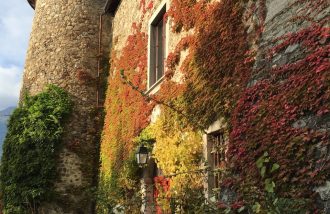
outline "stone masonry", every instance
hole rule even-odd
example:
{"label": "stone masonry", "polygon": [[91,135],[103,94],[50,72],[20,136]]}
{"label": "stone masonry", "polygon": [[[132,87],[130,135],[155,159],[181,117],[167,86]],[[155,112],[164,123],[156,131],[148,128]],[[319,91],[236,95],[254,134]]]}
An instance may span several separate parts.
{"label": "stone masonry", "polygon": [[[304,57],[306,53],[298,44],[292,45],[282,52],[278,53],[271,62],[267,61],[265,58],[267,50],[275,45],[273,40],[289,33],[297,32],[310,24],[306,21],[300,22],[295,22],[289,21],[295,16],[300,13],[304,6],[302,3],[294,4],[296,0],[266,0],[266,7],[265,28],[260,41],[259,50],[257,50],[257,56],[254,69],[261,71],[250,80],[250,85],[252,85],[263,79],[267,79],[269,75],[266,71],[273,67],[281,66],[288,63],[292,63]],[[308,128],[319,131],[326,132],[330,131],[330,115],[328,114],[321,117],[314,115],[304,116],[291,125],[295,128]],[[318,207],[325,213],[330,213],[330,183],[328,180],[325,184],[319,187],[314,187],[314,191],[318,193]],[[329,152],[329,148],[319,146],[316,156],[316,158],[322,158],[327,157],[327,160],[330,160]],[[321,20],[328,16],[330,11],[330,7],[328,6],[319,13],[314,15],[315,20]]]}
{"label": "stone masonry", "polygon": [[[63,148],[59,156],[58,171],[60,175],[55,185],[56,191],[59,195],[55,200],[42,206],[41,213],[66,213],[75,214],[93,213],[93,203],[89,194],[92,187],[97,184],[98,152],[98,135],[101,122],[97,113],[97,78],[99,57],[109,58],[110,44],[113,52],[119,54],[125,45],[128,36],[132,34],[132,23],[138,23],[142,21],[142,31],[148,33],[149,23],[151,17],[164,0],[153,0],[153,8],[142,15],[140,1],[134,0],[122,0],[113,19],[108,15],[103,16],[102,51],[100,56],[99,49],[99,19],[107,0],[39,0],[35,1],[29,0],[30,4],[34,5],[36,11],[24,73],[24,80],[21,97],[25,92],[33,95],[42,91],[47,84],[55,84],[69,92],[74,103],[74,110],[67,124],[66,131],[63,141]],[[266,0],[265,27],[259,41],[256,40],[253,22],[259,18],[252,14],[247,20],[248,36],[250,45],[257,53],[254,69],[261,71],[250,79],[248,87],[267,77],[267,71],[270,67],[279,66],[296,60],[304,55],[298,46],[290,47],[282,53],[277,54],[272,62],[266,62],[265,51],[274,45],[273,39],[291,32],[295,32],[305,26],[307,23],[289,24],[289,20],[298,12],[302,5],[290,6],[295,0]],[[302,119],[291,125],[297,128],[307,127],[320,130],[329,131],[329,116],[319,119],[314,114]],[[323,186],[315,187],[315,192],[319,193],[320,199],[320,206],[326,214],[330,212],[329,181]],[[193,30],[178,34],[170,30],[166,36],[167,41],[167,54],[173,51],[182,37],[193,32]],[[321,19],[329,13],[329,7],[318,15],[317,19]],[[326,148],[320,148],[320,153],[329,153]],[[179,68],[177,72],[178,79],[180,79]],[[169,29],[172,24],[169,18]],[[172,0],[167,0],[169,5]],[[186,55],[183,51],[182,56]]]}
{"label": "stone masonry", "polygon": [[[99,36],[100,16],[103,12],[107,0],[39,0],[31,4],[35,6],[35,16],[26,59],[21,97],[26,93],[34,95],[42,91],[47,84],[53,84],[63,88],[70,94],[74,103],[73,112],[67,123],[63,140],[64,145],[60,154],[58,167],[59,177],[55,185],[56,196],[54,200],[42,206],[41,213],[93,213],[93,202],[90,198],[91,187],[95,186],[97,177],[98,151],[98,134],[101,122],[97,112],[97,82],[99,57],[103,57],[99,53]],[[110,15],[103,15],[102,55],[108,57],[111,33],[111,19]]]}
{"label": "stone masonry", "polygon": [[[257,53],[256,59],[254,67],[255,71],[261,71],[252,77],[247,88],[255,84],[259,81],[268,77],[267,71],[272,67],[280,66],[284,64],[293,62],[303,57],[305,53],[297,46],[291,46],[282,53],[278,53],[272,62],[268,62],[265,58],[267,50],[275,45],[273,40],[288,33],[297,31],[305,27],[309,23],[303,22],[299,22],[293,23],[289,21],[299,12],[303,6],[301,3],[293,5],[296,0],[259,0],[255,1],[249,1],[246,5],[247,10],[253,2],[258,7],[263,2],[265,3],[264,8],[257,8],[256,12],[246,16],[245,22],[247,29],[249,46]],[[141,17],[144,16],[142,23],[142,31],[148,33],[149,22],[152,15],[163,1],[158,0],[153,2],[153,9],[147,12],[143,16],[140,8],[139,1],[123,0],[120,5],[113,21],[113,51],[120,53],[121,49],[125,46],[125,42],[127,38],[131,33],[131,27],[132,23],[141,21]],[[292,125],[297,128],[302,128],[306,127],[318,130],[329,131],[329,115],[322,118],[317,118],[314,114],[308,117],[302,118]],[[329,182],[323,185],[315,188],[315,192],[319,193],[320,201],[319,207],[326,213],[330,213],[329,206]],[[175,33],[170,30],[167,36],[167,45],[168,53],[173,52],[178,42],[186,35],[194,32],[193,31],[179,33]],[[259,38],[257,35],[257,26],[262,23],[258,16],[265,9],[264,31]],[[328,15],[330,9],[328,6],[324,11],[317,15],[316,19],[321,19]],[[225,192],[221,193],[221,197],[228,198],[231,193]],[[320,153],[324,153],[328,154],[327,148],[320,148]],[[181,63],[186,54],[182,51],[181,56]],[[179,68],[174,76],[180,76]],[[172,25],[170,17],[168,20],[170,26]],[[152,114],[152,120],[156,119]],[[157,116],[161,113],[158,110]],[[127,26],[125,29],[121,26]],[[167,2],[171,4],[170,0]]]}

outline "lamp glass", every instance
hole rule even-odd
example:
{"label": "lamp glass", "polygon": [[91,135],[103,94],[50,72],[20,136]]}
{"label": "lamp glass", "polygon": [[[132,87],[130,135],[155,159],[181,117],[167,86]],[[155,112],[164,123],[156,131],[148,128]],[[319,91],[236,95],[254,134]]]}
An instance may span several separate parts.
{"label": "lamp glass", "polygon": [[138,164],[141,165],[147,164],[148,158],[148,149],[146,147],[142,146],[141,145],[138,149],[138,150],[136,154],[136,159]]}
{"label": "lamp glass", "polygon": [[137,160],[138,164],[142,164],[142,165],[147,163],[148,155],[149,154],[137,154]]}

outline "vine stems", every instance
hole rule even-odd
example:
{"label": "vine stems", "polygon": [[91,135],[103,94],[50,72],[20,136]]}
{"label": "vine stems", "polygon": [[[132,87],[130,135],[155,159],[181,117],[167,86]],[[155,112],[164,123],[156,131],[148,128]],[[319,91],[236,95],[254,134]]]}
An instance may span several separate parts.
{"label": "vine stems", "polygon": [[136,91],[148,101],[152,100],[158,104],[162,105],[176,112],[188,120],[189,124],[196,128],[200,130],[205,134],[207,134],[206,129],[204,126],[199,123],[195,121],[181,110],[177,109],[173,104],[169,103],[159,100],[152,96],[151,96],[132,83],[125,75],[124,71],[122,68],[120,71],[120,75],[122,79],[124,84],[126,84]]}

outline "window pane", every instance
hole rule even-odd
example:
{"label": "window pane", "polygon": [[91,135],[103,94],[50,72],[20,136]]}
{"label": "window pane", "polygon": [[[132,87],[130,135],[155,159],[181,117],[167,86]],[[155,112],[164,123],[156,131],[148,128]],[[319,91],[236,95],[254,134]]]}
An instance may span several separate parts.
{"label": "window pane", "polygon": [[152,27],[151,32],[151,36],[150,53],[150,65],[149,82],[149,87],[156,83],[156,62],[155,58],[156,54],[156,47],[157,29],[156,27]]}
{"label": "window pane", "polygon": [[148,79],[149,81],[149,87],[151,87],[164,76],[165,69],[164,68],[165,62],[164,64],[165,50],[165,35],[166,37],[164,20],[163,18],[166,11],[166,9],[165,4],[164,6],[152,22],[150,27],[151,27],[150,37],[149,62],[148,61],[149,69]]}
{"label": "window pane", "polygon": [[160,20],[160,21],[157,26],[157,34],[158,32],[157,39],[157,47],[158,45],[157,52],[157,80],[158,80],[163,76],[164,66],[164,48],[163,41],[164,43],[163,32],[163,20]]}

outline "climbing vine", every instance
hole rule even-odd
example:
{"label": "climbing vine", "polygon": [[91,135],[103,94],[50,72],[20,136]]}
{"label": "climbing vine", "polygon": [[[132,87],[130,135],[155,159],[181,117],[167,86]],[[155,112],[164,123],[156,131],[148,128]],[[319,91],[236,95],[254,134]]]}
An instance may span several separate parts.
{"label": "climbing vine", "polygon": [[185,193],[183,190],[187,188],[196,189],[201,188],[202,184],[200,175],[192,173],[183,173],[185,172],[199,169],[202,158],[202,142],[201,133],[195,132],[192,128],[183,126],[178,119],[176,114],[172,111],[167,109],[163,109],[162,114],[153,125],[152,123],[149,131],[153,134],[156,143],[153,149],[153,156],[158,166],[162,171],[164,175],[179,174],[169,179],[171,184],[169,189],[171,192],[172,197],[182,197]]}
{"label": "climbing vine", "polygon": [[[136,23],[132,23],[132,34],[128,36],[125,47],[119,52],[113,51],[111,58],[111,67],[108,82],[107,96],[105,104],[106,115],[101,146],[101,168],[99,190],[100,197],[98,207],[99,212],[103,213],[107,213],[119,204],[127,204],[126,202],[133,200],[134,187],[138,178],[137,172],[133,172],[137,166],[134,160],[134,152],[138,143],[134,140],[149,123],[149,116],[154,105],[153,103],[149,102],[136,91],[129,86],[124,84],[119,71],[123,70],[132,83],[141,90],[146,90],[147,72],[147,48],[148,38],[147,34],[141,31],[141,22]],[[141,1],[141,9],[148,10],[153,6],[149,2],[147,6]],[[134,203],[130,203],[126,207],[126,211],[136,209],[137,204],[129,208]],[[129,177],[128,174],[132,174],[136,176]],[[135,177],[129,181],[124,180],[129,179]]]}
{"label": "climbing vine", "polygon": [[71,102],[67,93],[63,90],[55,86],[51,85],[43,92],[35,96],[27,96],[19,107],[13,113],[9,120],[8,131],[3,147],[3,155],[1,160],[0,177],[0,182],[3,204],[4,213],[15,213],[19,214],[36,212],[38,206],[52,197],[54,193],[54,182],[56,178],[56,167],[59,148],[61,147],[60,140],[64,130],[63,126],[65,119],[69,114],[71,109]]}
{"label": "climbing vine", "polygon": [[[316,122],[329,113],[329,44],[329,28],[323,26],[327,19],[319,20],[312,20],[306,16],[314,16],[326,7],[324,0],[314,4],[303,1],[298,1],[308,9],[302,8],[297,16],[289,21],[306,20],[310,23],[308,27],[301,28],[295,33],[291,33],[277,38],[272,42],[276,45],[267,50],[266,59],[268,64],[272,64],[279,55],[289,52],[291,48],[298,46],[301,53],[299,57],[288,63],[270,68],[253,69],[255,47],[247,45],[251,35],[247,36],[245,25],[247,21],[243,2],[233,1],[223,1],[209,5],[207,1],[174,1],[168,15],[174,19],[174,31],[194,29],[194,34],[182,39],[173,53],[170,54],[167,62],[170,80],[176,71],[176,67],[181,60],[180,56],[183,50],[189,50],[189,55],[182,61],[180,69],[184,76],[184,83],[182,95],[185,101],[180,107],[196,121],[202,122],[206,127],[217,118],[226,118],[230,134],[228,153],[230,171],[232,175],[232,181],[226,180],[222,183],[227,185],[231,183],[242,191],[248,182],[250,187],[255,186],[259,191],[263,189],[260,175],[255,162],[264,152],[269,151],[271,157],[281,166],[281,170],[271,176],[277,183],[276,190],[280,197],[303,200],[309,209],[313,209],[306,199],[313,200],[313,187],[321,185],[329,178],[327,154],[316,156],[319,149],[329,147],[329,133],[314,127],[297,127],[296,123],[306,118],[315,118]],[[264,5],[261,0],[258,11],[261,21],[255,25],[255,34],[258,39],[264,29]],[[253,204],[256,199],[248,200],[250,194],[257,194],[250,191],[242,195],[244,202]],[[257,76],[263,76],[263,79],[250,82]],[[170,90],[165,83],[163,94]],[[252,4],[252,9],[256,11],[256,4]],[[259,199],[264,201],[262,192]],[[193,10],[196,6],[200,10]],[[290,6],[296,6],[297,2]]]}
{"label": "climbing vine", "polygon": [[[221,188],[237,192],[237,199],[233,204],[219,203],[226,210],[251,210],[258,213],[269,211],[268,202],[280,201],[284,207],[293,207],[298,213],[303,210],[316,211],[316,198],[312,188],[324,184],[329,178],[329,134],[327,129],[309,124],[308,120],[322,125],[322,118],[329,117],[329,49],[329,29],[326,25],[328,18],[313,19],[327,7],[326,1],[318,0],[312,3],[306,0],[298,0],[289,6],[288,10],[299,6],[300,10],[288,22],[297,27],[291,33],[271,38],[264,39],[266,14],[265,1],[245,1],[173,0],[165,18],[171,19],[173,33],[187,32],[167,58],[165,77],[157,94],[151,96],[153,101],[158,101],[174,108],[162,108],[162,112],[156,123],[148,127],[151,135],[156,141],[153,152],[156,163],[166,173],[174,173],[197,168],[201,153],[201,144],[200,133],[219,118],[225,119],[229,141],[226,156],[227,162]],[[133,25],[134,34],[128,37],[127,44],[118,57],[114,52],[112,59],[112,75],[109,80],[106,121],[102,146],[102,175],[110,179],[119,173],[124,154],[132,151],[137,144],[133,140],[149,123],[149,116],[154,105],[133,88],[145,91],[146,83],[147,47],[147,35],[141,31],[142,21]],[[195,179],[187,175],[170,178],[168,190],[171,197],[179,192],[184,193],[187,189],[178,189],[176,184]],[[144,18],[148,9],[152,8],[154,3],[141,1],[141,10]],[[124,70],[126,77],[135,87],[123,83],[118,75],[119,70]],[[256,163],[265,153],[269,163],[262,165]],[[175,78],[178,71],[183,75],[178,82]],[[119,184],[113,180],[113,185]]]}
{"label": "climbing vine", "polygon": [[[308,124],[302,124],[308,118],[313,118],[317,121],[329,113],[329,98],[330,94],[329,85],[329,44],[325,41],[329,41],[329,28],[323,26],[324,20],[317,23],[312,23],[308,27],[302,28],[296,32],[287,34],[276,39],[277,44],[268,50],[267,63],[271,64],[276,57],[289,53],[291,48],[296,48],[295,52],[301,52],[300,56],[289,63],[274,66],[266,72],[266,77],[244,91],[238,102],[231,121],[233,128],[230,137],[230,144],[228,154],[236,172],[240,172],[240,181],[247,180],[258,186],[260,179],[255,163],[256,158],[267,150],[270,155],[282,168],[272,176],[276,182],[276,191],[280,196],[290,198],[315,200],[313,191],[313,187],[322,185],[329,177],[329,161],[326,154],[317,155],[318,151],[329,148],[329,133],[315,126]],[[305,204],[309,209],[313,209],[316,202]],[[324,2],[320,1],[317,9],[324,8]]]}
{"label": "climbing vine", "polygon": [[[173,53],[170,53],[167,62],[169,69],[169,74],[174,74],[175,66],[180,60],[180,52],[185,49],[189,49],[189,55],[184,59],[180,69],[184,76],[184,87],[182,94],[185,102],[182,103],[181,108],[196,121],[204,125],[205,128],[213,122],[217,118],[222,117],[229,118],[240,93],[244,88],[249,77],[251,65],[251,63],[244,63],[245,55],[249,48],[246,41],[246,33],[241,19],[242,19],[244,8],[242,3],[237,1],[223,1],[210,4],[209,1],[173,1],[170,11],[168,12],[169,16],[173,18],[175,30],[182,28],[187,30],[194,27],[195,33],[182,39]],[[164,93],[172,86],[163,85]]]}

